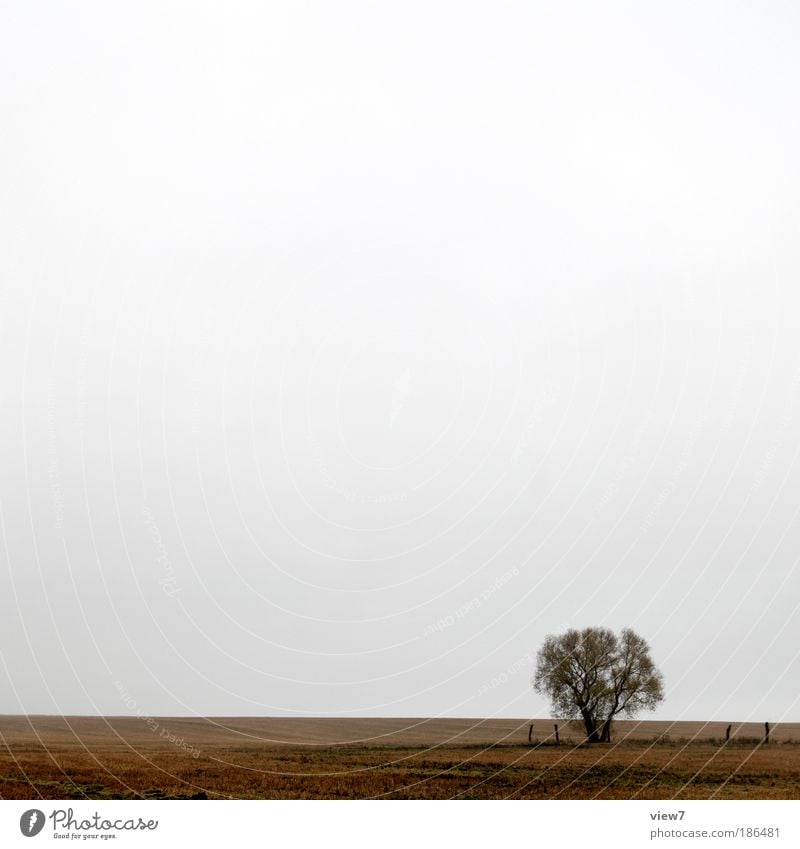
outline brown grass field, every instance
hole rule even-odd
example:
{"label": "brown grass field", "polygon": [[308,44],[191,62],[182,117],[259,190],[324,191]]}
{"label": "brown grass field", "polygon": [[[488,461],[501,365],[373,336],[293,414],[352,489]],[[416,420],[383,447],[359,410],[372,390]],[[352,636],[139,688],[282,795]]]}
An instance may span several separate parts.
{"label": "brown grass field", "polygon": [[257,799],[297,798],[494,799],[709,799],[800,799],[800,723],[775,725],[768,745],[762,745],[763,725],[734,725],[731,742],[723,744],[726,724],[694,722],[618,722],[613,745],[580,746],[581,732],[574,725],[560,724],[561,745],[552,741],[553,720],[534,720],[533,743],[527,743],[530,720],[488,719],[161,718],[0,716],[0,799],[220,798]]}

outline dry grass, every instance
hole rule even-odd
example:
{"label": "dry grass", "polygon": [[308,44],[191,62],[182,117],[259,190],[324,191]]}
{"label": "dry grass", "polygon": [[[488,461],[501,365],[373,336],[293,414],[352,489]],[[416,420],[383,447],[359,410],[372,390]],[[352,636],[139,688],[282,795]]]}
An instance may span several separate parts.
{"label": "dry grass", "polygon": [[160,718],[152,720],[114,718],[0,717],[0,797],[8,799],[153,798],[536,798],[693,798],[800,798],[800,742],[800,727],[786,725],[773,728],[770,746],[759,745],[758,725],[734,727],[734,741],[721,746],[725,724],[620,723],[614,746],[580,746],[576,731],[563,726],[560,747],[547,740],[553,721],[536,721],[533,733],[539,745],[527,745],[528,720],[460,720],[188,719]]}

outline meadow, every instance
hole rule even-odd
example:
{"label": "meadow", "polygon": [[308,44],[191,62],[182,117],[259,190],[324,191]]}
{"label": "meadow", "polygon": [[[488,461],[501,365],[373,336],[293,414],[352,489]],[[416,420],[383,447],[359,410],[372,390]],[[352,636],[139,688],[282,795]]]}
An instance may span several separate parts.
{"label": "meadow", "polygon": [[520,719],[408,719],[44,717],[0,716],[0,797],[6,799],[248,798],[269,799],[305,798],[484,799],[800,799],[800,724],[775,725],[768,746],[763,743],[763,725],[733,725],[730,742],[725,743],[725,723],[679,722],[619,722],[613,744],[582,745],[579,727],[560,723],[560,745],[555,745],[552,721]]}

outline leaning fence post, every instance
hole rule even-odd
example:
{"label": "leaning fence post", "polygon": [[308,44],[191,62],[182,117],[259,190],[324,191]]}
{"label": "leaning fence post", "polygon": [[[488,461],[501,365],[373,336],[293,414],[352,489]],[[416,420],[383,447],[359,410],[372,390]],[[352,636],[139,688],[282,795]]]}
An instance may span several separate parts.
{"label": "leaning fence post", "polygon": [[730,738],[731,730],[732,726],[728,725],[726,730],[725,739],[725,743],[729,742]]}
{"label": "leaning fence post", "polygon": [[764,743],[768,745],[769,741],[770,729],[769,722],[765,722],[764,724],[765,728],[765,734]]}
{"label": "leaning fence post", "polygon": [[556,745],[559,745],[560,741],[559,739],[559,735],[558,724],[554,724],[555,734],[555,739]]}
{"label": "leaning fence post", "polygon": [[532,738],[533,724],[530,724],[529,726],[528,739],[529,744],[532,740]]}

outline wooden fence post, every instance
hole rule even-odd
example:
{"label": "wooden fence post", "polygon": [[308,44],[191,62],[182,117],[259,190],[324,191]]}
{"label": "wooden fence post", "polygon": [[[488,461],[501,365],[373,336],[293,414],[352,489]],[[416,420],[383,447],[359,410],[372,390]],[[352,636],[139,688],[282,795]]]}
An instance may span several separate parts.
{"label": "wooden fence post", "polygon": [[765,725],[765,734],[764,743],[767,744],[769,743],[770,727],[768,722],[765,722],[764,727]]}
{"label": "wooden fence post", "polygon": [[725,739],[725,743],[729,742],[730,738],[731,730],[732,726],[728,725],[726,730]]}
{"label": "wooden fence post", "polygon": [[529,744],[532,740],[533,724],[530,724],[529,726],[528,739]]}

